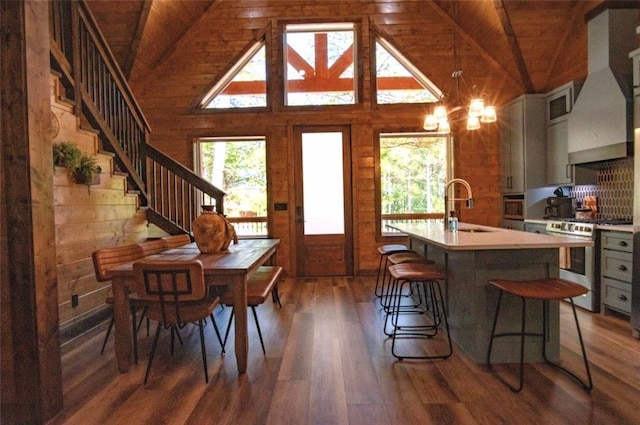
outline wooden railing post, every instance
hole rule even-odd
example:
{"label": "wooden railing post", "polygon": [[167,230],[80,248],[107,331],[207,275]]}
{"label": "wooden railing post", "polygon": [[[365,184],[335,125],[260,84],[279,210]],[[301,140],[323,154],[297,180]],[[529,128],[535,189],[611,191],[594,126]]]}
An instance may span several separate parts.
{"label": "wooden railing post", "polygon": [[83,101],[82,90],[80,82],[82,81],[81,72],[80,52],[79,21],[78,4],[77,0],[73,0],[70,4],[71,18],[72,23],[71,28],[72,67],[73,78],[76,83],[74,86],[74,97],[75,103],[74,112],[76,116],[80,117],[82,113],[82,107]]}

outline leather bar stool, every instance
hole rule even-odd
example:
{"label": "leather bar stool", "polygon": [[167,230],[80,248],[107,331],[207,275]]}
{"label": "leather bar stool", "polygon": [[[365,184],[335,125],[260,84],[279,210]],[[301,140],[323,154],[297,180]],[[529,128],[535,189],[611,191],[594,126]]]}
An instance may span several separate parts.
{"label": "leather bar stool", "polygon": [[404,245],[400,244],[388,244],[379,247],[377,249],[380,256],[379,265],[377,272],[377,276],[375,289],[375,293],[376,297],[382,297],[387,273],[388,263],[388,256],[397,253],[406,252],[410,252],[410,249]]}
{"label": "leather bar stool", "polygon": [[[430,265],[435,263],[433,261],[428,259],[413,251],[408,251],[400,252],[393,254],[391,254],[387,257],[388,265],[393,265],[407,263],[418,263]],[[392,301],[389,295],[391,291],[391,288],[395,282],[390,282],[386,286],[386,292],[380,296],[380,302],[385,311],[388,311]]]}
{"label": "leather bar stool", "polygon": [[[441,271],[428,264],[420,263],[404,263],[389,266],[389,272],[394,282],[390,296],[393,301],[388,313],[393,327],[391,334],[392,340],[392,355],[400,360],[407,359],[445,359],[451,356],[453,349],[446,312],[445,302],[441,288],[440,281],[446,281],[446,275]],[[400,354],[396,350],[396,340],[401,339],[432,339],[438,335],[440,327],[444,325],[448,350],[442,353],[421,355]],[[416,291],[422,290],[421,306],[413,308],[403,308],[402,301],[403,288],[408,285],[416,285]],[[409,314],[416,318],[408,323],[403,323],[399,316]]]}
{"label": "leather bar stool", "polygon": [[[586,288],[573,282],[558,278],[548,278],[524,281],[497,279],[488,281],[490,285],[500,290],[487,357],[488,368],[497,378],[514,392],[519,392],[523,389],[524,366],[524,353],[525,337],[530,336],[542,337],[542,354],[545,362],[560,369],[579,382],[588,393],[593,387],[589,365],[574,303],[573,298],[589,292]],[[548,315],[549,311],[549,301],[558,301],[568,299],[571,305],[581,348],[588,382],[580,378],[574,373],[547,358],[546,348]],[[492,349],[494,338],[520,336],[520,351],[519,382],[517,386],[506,381],[493,367],[491,360]],[[503,295],[505,293],[520,298],[522,307],[521,329],[519,333],[508,332],[496,333],[496,329]],[[543,304],[543,323],[542,332],[538,333],[526,332],[526,308],[527,300],[541,300]]]}

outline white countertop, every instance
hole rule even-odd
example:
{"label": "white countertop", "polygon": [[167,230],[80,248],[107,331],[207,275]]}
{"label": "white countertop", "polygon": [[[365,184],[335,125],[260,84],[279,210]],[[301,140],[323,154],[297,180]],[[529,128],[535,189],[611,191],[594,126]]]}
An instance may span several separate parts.
{"label": "white countertop", "polygon": [[[593,240],[560,237],[520,231],[478,225],[466,223],[459,223],[459,230],[455,232],[444,229],[443,220],[434,219],[432,220],[418,220],[406,223],[390,225],[389,227],[448,250],[486,250],[509,249],[529,249],[548,248],[593,246]],[[471,229],[481,230],[474,232],[464,231]]]}

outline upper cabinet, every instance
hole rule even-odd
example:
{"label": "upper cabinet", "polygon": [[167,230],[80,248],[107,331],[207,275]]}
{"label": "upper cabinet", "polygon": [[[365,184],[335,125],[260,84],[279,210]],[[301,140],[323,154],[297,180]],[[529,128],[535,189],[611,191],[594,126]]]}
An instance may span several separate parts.
{"label": "upper cabinet", "polygon": [[[630,52],[629,56],[632,62],[633,75],[634,97],[634,128],[640,128],[640,48]],[[640,25],[637,30],[640,35]]]}
{"label": "upper cabinet", "polygon": [[527,189],[546,186],[546,95],[539,95],[524,95],[514,100],[501,109],[499,116],[501,169],[501,193],[524,193]]}
{"label": "upper cabinet", "polygon": [[574,102],[581,88],[581,82],[571,82],[547,93],[546,101],[547,135],[547,185],[568,185],[574,183],[574,178],[573,167],[569,164],[568,143],[568,119],[572,110]]}

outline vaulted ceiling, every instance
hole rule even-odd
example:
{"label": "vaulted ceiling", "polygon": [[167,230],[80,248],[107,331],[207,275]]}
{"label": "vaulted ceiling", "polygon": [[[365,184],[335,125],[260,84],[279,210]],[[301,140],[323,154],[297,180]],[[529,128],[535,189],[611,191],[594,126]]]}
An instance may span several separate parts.
{"label": "vaulted ceiling", "polygon": [[[416,37],[412,45],[420,44],[419,36],[431,51],[451,51],[455,36],[460,41],[459,54],[465,67],[479,74],[490,74],[493,81],[499,80],[510,95],[544,92],[575,78],[584,78],[587,71],[587,44],[585,14],[600,4],[602,0],[567,1],[477,0],[442,1],[438,0],[372,0],[359,2],[363,16],[368,16],[375,26],[382,28],[400,42]],[[221,23],[220,13],[228,14],[230,8],[237,12],[236,18],[261,20],[310,18],[305,14],[311,9],[316,14],[335,1],[240,0],[232,2],[228,0],[150,0],[120,1],[88,0],[91,9],[116,58],[135,89],[136,84],[144,81],[158,69],[171,61],[177,50],[189,48],[194,42],[194,28],[198,28],[198,37],[202,37],[204,25],[215,40],[222,38],[214,35],[218,29],[227,32],[230,28],[211,27],[207,22]],[[274,11],[286,10],[287,15],[273,16]],[[331,16],[331,9],[327,7],[325,19]],[[442,59],[451,63],[450,70],[454,65],[452,58]],[[430,31],[425,39],[425,25]],[[298,8],[289,7],[293,2]]]}

